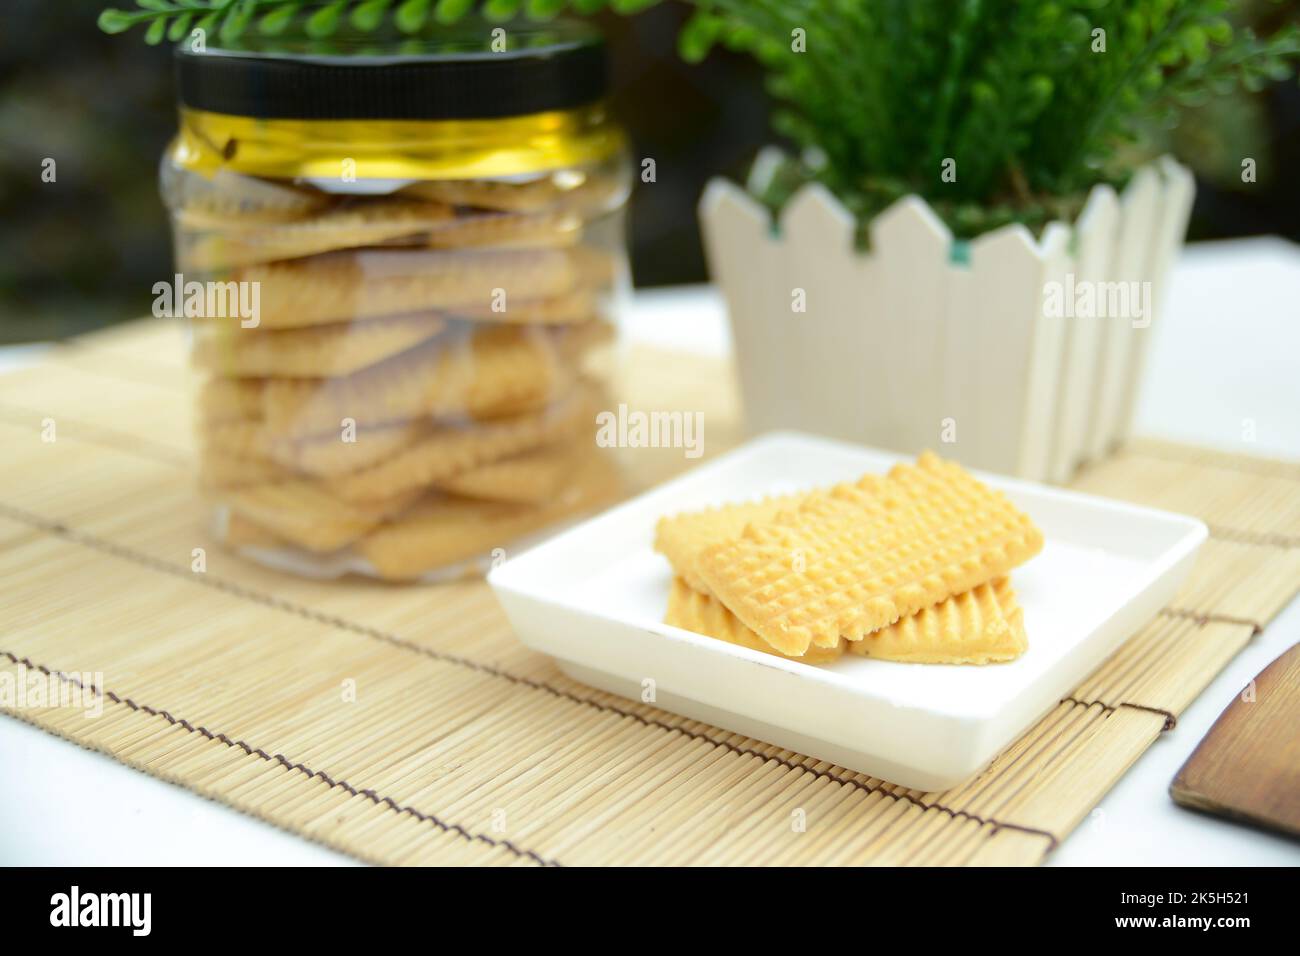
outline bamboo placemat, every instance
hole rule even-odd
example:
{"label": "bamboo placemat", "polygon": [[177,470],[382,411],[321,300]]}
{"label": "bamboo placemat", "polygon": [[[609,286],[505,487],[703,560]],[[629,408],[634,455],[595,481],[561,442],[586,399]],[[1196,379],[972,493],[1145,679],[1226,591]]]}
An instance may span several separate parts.
{"label": "bamboo placemat", "polygon": [[[168,322],[143,322],[59,346],[42,365],[0,379],[0,572],[3,584],[0,674],[44,674],[69,693],[87,682],[103,697],[98,718],[76,706],[8,707],[20,719],[364,860],[382,863],[599,864],[809,863],[1034,864],[1062,840],[1238,650],[1290,600],[1300,581],[1300,467],[1144,440],[1087,471],[1075,483],[1081,489],[1196,514],[1213,529],[1191,580],[1178,599],[975,780],[941,794],[911,791],[575,683],[515,640],[487,587],[479,581],[403,589],[362,581],[312,583],[255,567],[223,552],[206,531],[192,488],[189,397],[180,330]],[[700,409],[706,413],[706,449],[712,455],[736,441],[734,388],[715,362],[644,351],[631,358],[620,395],[636,407]],[[666,476],[682,464],[680,450],[640,459],[647,480]],[[194,571],[194,548],[206,549],[206,571]]]}

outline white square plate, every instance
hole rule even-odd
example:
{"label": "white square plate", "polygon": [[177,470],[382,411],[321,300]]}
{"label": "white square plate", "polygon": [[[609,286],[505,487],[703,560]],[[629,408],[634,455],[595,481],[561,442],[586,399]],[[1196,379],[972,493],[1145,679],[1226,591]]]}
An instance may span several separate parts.
{"label": "white square plate", "polygon": [[561,668],[575,679],[636,700],[652,687],[656,706],[908,787],[931,791],[958,784],[979,771],[1069,692],[1174,596],[1208,530],[1194,518],[991,475],[979,476],[1029,514],[1046,534],[1045,550],[1011,575],[1024,610],[1030,649],[1015,662],[981,667],[907,664],[848,656],[829,666],[811,666],[735,646],[662,624],[671,578],[670,566],[652,548],[655,523],[664,514],[854,479],[867,472],[883,472],[904,456],[795,433],[771,433],[543,543],[495,568],[488,578],[522,642],[556,658]]}

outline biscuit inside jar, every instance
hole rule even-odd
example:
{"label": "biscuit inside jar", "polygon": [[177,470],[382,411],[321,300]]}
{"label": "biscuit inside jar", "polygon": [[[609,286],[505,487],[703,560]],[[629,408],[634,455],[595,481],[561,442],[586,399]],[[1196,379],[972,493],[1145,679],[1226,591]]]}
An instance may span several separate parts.
{"label": "biscuit inside jar", "polygon": [[585,26],[519,26],[503,56],[475,58],[467,76],[464,53],[491,38],[470,23],[454,35],[423,39],[417,56],[406,38],[368,35],[367,71],[347,56],[304,56],[302,38],[251,35],[221,58],[177,50],[182,126],[163,163],[163,190],[173,221],[179,309],[191,325],[198,480],[217,536],[240,555],[306,574],[360,573],[404,582],[460,574],[518,546],[522,540],[612,500],[621,490],[619,470],[595,441],[595,413],[610,405],[606,383],[616,304],[628,281],[621,217],[631,183],[623,136],[606,110],[602,44]]}

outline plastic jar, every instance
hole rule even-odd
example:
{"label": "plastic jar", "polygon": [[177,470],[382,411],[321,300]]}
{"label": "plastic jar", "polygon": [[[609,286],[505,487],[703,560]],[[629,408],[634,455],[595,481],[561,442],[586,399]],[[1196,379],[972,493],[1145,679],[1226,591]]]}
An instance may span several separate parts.
{"label": "plastic jar", "polygon": [[221,540],[258,561],[318,576],[354,572],[403,581],[458,573],[546,526],[602,504],[618,493],[617,471],[593,437],[620,290],[627,286],[622,214],[631,179],[622,133],[607,115],[604,52],[598,34],[574,24],[498,28],[481,22],[418,38],[350,33],[326,41],[250,35],[238,45],[176,50],[181,130],[162,159],[162,190],[173,221],[177,274],[168,295],[192,328],[192,363],[198,371],[196,418],[199,477]]}

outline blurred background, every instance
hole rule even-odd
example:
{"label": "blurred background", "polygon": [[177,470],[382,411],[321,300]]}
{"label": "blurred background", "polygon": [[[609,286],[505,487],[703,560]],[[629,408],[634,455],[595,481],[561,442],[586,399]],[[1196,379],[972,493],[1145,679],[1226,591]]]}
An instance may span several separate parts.
{"label": "blurred background", "polygon": [[[176,125],[169,48],[146,46],[139,31],[110,38],[94,25],[103,0],[4,0],[0,14],[0,343],[55,339],[148,313],[153,283],[170,272],[170,240],[156,185],[157,162]],[[694,207],[707,179],[719,173],[739,178],[759,147],[772,140],[759,74],[748,59],[718,51],[697,67],[681,62],[674,44],[685,10],[670,3],[630,18],[607,16],[600,20],[610,40],[616,110],[633,136],[634,156],[656,158],[657,184],[634,195],[630,215],[634,278],[639,287],[702,281],[706,277]],[[1186,113],[1176,129],[1159,133],[1170,151],[1196,169],[1199,188],[1190,235],[1193,240],[1276,233],[1300,242],[1300,88],[1293,80],[1256,94],[1233,95]],[[1300,19],[1300,0],[1249,7],[1261,31],[1282,20]],[[1258,159],[1258,183],[1243,188],[1239,170],[1243,154]],[[42,161],[57,160],[57,182],[42,182]]]}

